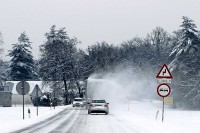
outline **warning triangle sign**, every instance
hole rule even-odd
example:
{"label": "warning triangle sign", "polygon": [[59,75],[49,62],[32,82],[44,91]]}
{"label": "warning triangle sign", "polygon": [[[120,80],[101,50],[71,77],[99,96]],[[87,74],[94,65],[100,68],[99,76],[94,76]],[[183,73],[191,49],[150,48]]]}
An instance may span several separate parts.
{"label": "warning triangle sign", "polygon": [[156,78],[173,78],[173,77],[168,68],[166,64],[164,64],[157,75]]}

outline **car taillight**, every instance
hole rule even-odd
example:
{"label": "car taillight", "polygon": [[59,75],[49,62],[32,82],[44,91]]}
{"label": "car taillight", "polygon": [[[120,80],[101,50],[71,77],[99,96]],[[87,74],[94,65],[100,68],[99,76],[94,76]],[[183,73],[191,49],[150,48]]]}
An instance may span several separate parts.
{"label": "car taillight", "polygon": [[108,107],[108,104],[104,104],[104,107]]}

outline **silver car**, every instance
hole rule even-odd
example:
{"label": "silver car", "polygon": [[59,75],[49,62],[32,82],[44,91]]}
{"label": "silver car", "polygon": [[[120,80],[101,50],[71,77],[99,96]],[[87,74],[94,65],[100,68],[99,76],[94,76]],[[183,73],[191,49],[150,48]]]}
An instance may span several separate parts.
{"label": "silver car", "polygon": [[72,104],[74,108],[75,107],[83,107],[85,104],[84,100],[81,98],[75,98]]}
{"label": "silver car", "polygon": [[98,99],[94,100],[96,99],[92,100],[92,101],[89,106],[88,110],[88,114],[95,113],[105,113],[107,115],[109,112],[109,105],[108,107],[109,103],[108,103],[104,100],[103,99],[97,100]]}

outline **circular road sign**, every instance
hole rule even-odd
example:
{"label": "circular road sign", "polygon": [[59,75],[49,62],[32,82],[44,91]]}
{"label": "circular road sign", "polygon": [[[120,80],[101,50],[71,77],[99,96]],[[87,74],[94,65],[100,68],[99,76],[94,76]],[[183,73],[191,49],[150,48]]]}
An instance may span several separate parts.
{"label": "circular road sign", "polygon": [[[18,83],[16,87],[16,91],[21,95],[25,95],[29,93],[30,89],[30,85],[25,81],[21,81],[21,82]],[[23,82],[24,82],[24,90],[23,87]]]}
{"label": "circular road sign", "polygon": [[157,91],[158,95],[162,97],[166,97],[170,94],[171,90],[170,86],[168,84],[162,83],[164,84],[160,84],[157,88]]}

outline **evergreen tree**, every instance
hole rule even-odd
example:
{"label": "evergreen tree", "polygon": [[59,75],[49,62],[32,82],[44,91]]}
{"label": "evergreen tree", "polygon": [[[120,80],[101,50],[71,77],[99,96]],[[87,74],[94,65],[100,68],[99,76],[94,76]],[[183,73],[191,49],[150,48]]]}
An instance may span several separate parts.
{"label": "evergreen tree", "polygon": [[169,66],[172,72],[174,70],[178,67],[179,63],[181,65],[183,62],[184,57],[185,59],[185,55],[190,54],[190,56],[195,52],[197,52],[198,51],[200,46],[199,45],[198,31],[196,29],[197,27],[193,20],[190,19],[190,18],[183,16],[183,21],[181,25],[179,26],[183,29],[180,30],[181,34],[181,35],[177,43],[178,43],[173,49],[171,53],[170,52],[170,57],[174,58],[170,64]]}
{"label": "evergreen tree", "polygon": [[183,17],[183,21],[181,25],[181,30],[177,31],[178,39],[177,44],[172,51],[170,55],[171,59],[172,57],[173,59],[169,66],[171,71],[172,71],[176,78],[174,88],[176,88],[174,92],[174,96],[176,97],[176,102],[178,102],[187,107],[194,108],[199,108],[200,96],[200,90],[199,86],[200,80],[200,70],[199,72],[200,64],[199,60],[200,54],[200,42],[198,36],[198,31],[195,29],[197,28],[193,21],[187,17]]}
{"label": "evergreen tree", "polygon": [[9,74],[10,80],[20,81],[25,80],[36,80],[37,76],[37,74],[33,71],[35,66],[34,67],[34,62],[31,50],[31,42],[30,42],[28,37],[25,32],[23,32],[18,39],[18,43],[15,44],[14,43],[11,51],[9,51],[9,56],[12,57],[10,65],[10,69]]}

